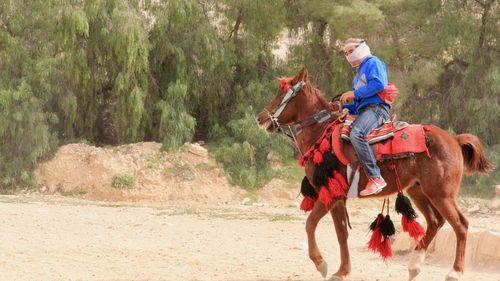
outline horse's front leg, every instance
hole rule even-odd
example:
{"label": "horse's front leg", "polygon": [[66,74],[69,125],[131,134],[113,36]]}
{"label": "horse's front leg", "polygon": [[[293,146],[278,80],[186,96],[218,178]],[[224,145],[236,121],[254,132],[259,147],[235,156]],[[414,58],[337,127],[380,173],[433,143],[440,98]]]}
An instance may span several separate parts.
{"label": "horse's front leg", "polygon": [[340,249],[341,262],[338,271],[332,276],[330,280],[344,280],[345,277],[350,274],[351,270],[351,264],[349,251],[348,244],[348,238],[347,217],[345,205],[345,200],[341,199],[336,202],[332,207],[331,212]]}
{"label": "horse's front leg", "polygon": [[317,227],[318,223],[325,215],[328,211],[322,203],[318,199],[307,219],[306,224],[306,230],[308,239],[308,243],[309,257],[314,263],[317,269],[321,274],[324,279],[328,273],[327,264],[324,260],[317,245],[315,235],[315,231]]}

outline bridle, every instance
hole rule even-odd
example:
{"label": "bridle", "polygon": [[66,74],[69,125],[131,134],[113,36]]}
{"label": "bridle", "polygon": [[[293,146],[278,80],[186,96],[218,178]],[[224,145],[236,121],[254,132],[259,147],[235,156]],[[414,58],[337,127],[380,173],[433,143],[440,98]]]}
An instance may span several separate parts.
{"label": "bridle", "polygon": [[[326,122],[332,118],[332,116],[328,110],[323,110],[307,117],[300,121],[296,123],[288,125],[284,125],[280,124],[278,119],[281,114],[284,110],[292,98],[296,96],[297,94],[302,88],[306,83],[303,81],[299,81],[298,83],[289,88],[285,96],[280,103],[276,109],[272,112],[264,108],[263,112],[267,113],[275,129],[274,131],[280,132],[289,137],[292,143],[300,153],[302,156],[302,152],[299,147],[297,141],[296,137],[301,133],[304,128],[320,123]],[[283,85],[281,86],[285,89]]]}
{"label": "bridle", "polygon": [[296,95],[302,88],[305,83],[304,81],[299,81],[299,82],[291,87],[288,91],[283,99],[274,112],[271,112],[266,108],[263,109],[263,112],[267,113],[272,123],[276,129],[277,130],[278,130],[282,127],[278,120],[279,117],[286,107],[292,98],[296,96]]}

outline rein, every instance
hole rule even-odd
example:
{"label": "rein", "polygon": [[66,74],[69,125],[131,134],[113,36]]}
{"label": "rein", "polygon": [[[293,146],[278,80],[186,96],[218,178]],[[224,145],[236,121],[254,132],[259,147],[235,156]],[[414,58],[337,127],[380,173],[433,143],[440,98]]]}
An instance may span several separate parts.
{"label": "rein", "polygon": [[295,124],[289,125],[279,125],[277,131],[282,133],[288,137],[291,141],[294,146],[299,151],[302,156],[303,154],[299,147],[296,139],[299,134],[301,134],[303,129],[314,125],[319,124],[332,120],[333,115],[327,110],[321,110],[321,111],[309,116]]}

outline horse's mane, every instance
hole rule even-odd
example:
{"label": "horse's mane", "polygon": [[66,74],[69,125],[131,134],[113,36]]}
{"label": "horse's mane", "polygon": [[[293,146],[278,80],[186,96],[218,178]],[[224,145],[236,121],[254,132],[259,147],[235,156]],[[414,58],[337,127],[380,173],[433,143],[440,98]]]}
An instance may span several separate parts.
{"label": "horse's mane", "polygon": [[322,105],[326,108],[330,107],[329,106],[329,102],[325,97],[322,91],[314,86],[308,81],[307,83],[309,83],[310,87],[313,92],[317,97]]}

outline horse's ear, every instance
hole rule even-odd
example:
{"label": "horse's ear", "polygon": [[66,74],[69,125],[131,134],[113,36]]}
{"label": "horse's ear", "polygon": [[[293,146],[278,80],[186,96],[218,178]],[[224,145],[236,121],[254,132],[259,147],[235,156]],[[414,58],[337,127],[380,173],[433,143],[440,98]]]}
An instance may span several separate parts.
{"label": "horse's ear", "polygon": [[303,81],[306,82],[308,77],[308,71],[305,67],[301,69],[301,70],[298,74],[292,81],[293,84],[295,84],[299,82],[299,81]]}

